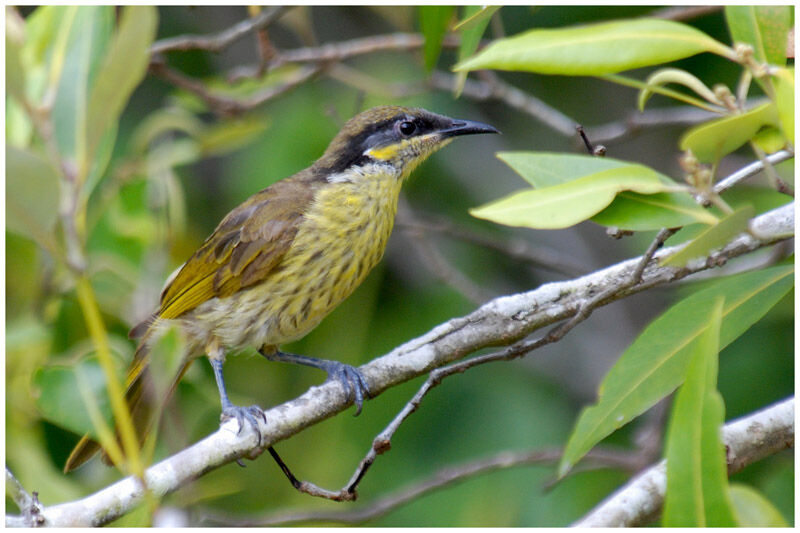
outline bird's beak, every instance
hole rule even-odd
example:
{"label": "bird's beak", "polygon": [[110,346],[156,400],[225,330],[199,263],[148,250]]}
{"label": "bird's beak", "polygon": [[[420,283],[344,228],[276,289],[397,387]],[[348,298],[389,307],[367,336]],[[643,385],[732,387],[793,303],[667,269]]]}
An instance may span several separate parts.
{"label": "bird's beak", "polygon": [[456,119],[451,119],[450,125],[440,130],[439,133],[445,138],[463,135],[480,134],[484,134],[489,133],[498,134],[501,132],[494,127],[487,124],[475,121]]}

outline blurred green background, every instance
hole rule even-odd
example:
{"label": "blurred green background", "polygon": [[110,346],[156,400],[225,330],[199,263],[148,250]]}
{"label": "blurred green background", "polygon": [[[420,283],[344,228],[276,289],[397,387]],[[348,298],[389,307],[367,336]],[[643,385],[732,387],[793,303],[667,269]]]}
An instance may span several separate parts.
{"label": "blurred green background", "polygon": [[[545,232],[501,227],[469,217],[467,210],[523,187],[525,183],[493,155],[500,150],[583,151],[575,136],[564,136],[505,102],[428,88],[420,50],[371,53],[345,61],[345,68],[315,78],[234,120],[217,118],[194,99],[151,74],[137,89],[122,116],[110,167],[89,200],[88,243],[91,276],[121,369],[135,348],[126,331],[155,307],[163,279],[190,255],[228,211],[256,191],[313,163],[346,119],[365,108],[380,104],[419,106],[447,115],[488,122],[504,132],[502,136],[471,138],[452,144],[418,168],[402,196],[413,214],[399,219],[384,259],[356,293],[305,338],[286,349],[360,365],[494,297],[533,289],[545,282],[572,278],[643,252],[651,233],[613,241],[601,227],[588,223],[566,230]],[[562,447],[580,408],[594,399],[600,378],[644,326],[681,295],[678,287],[651,290],[599,310],[562,341],[514,362],[482,366],[448,379],[431,393],[393,439],[391,451],[379,458],[359,488],[360,500],[355,505],[320,501],[295,492],[270,458],[222,467],[163,499],[162,505],[187,510],[190,524],[264,515],[282,510],[331,510],[363,505],[446,468],[508,450],[550,450]],[[6,463],[19,480],[46,505],[72,500],[104,487],[120,475],[96,460],[67,476],[60,470],[79,436],[46,419],[37,407],[36,371],[49,365],[71,365],[90,354],[87,331],[67,274],[31,240],[6,231]],[[368,524],[378,526],[564,526],[582,516],[631,474],[611,468],[578,472],[553,487],[554,465],[516,467],[479,476],[417,499]],[[721,354],[719,384],[730,419],[792,394],[794,381],[792,294]],[[358,419],[350,411],[305,431],[276,447],[297,476],[333,490],[344,485],[378,433],[414,394],[424,378],[418,378],[367,403]],[[271,43],[280,50],[419,29],[416,7],[322,7],[293,8],[268,30]],[[635,110],[636,92],[593,79],[499,73],[503,80],[537,97],[588,129],[624,119]],[[158,461],[218,428],[219,402],[210,366],[201,359],[189,370],[164,414],[156,455]],[[316,370],[267,362],[252,350],[229,358],[224,370],[233,403],[268,407],[292,399],[324,378]],[[657,7],[511,7],[500,10],[486,32],[489,38],[528,29],[644,15]],[[685,124],[646,128],[606,145],[610,157],[641,162],[680,180],[677,140]],[[160,7],[157,38],[218,32],[248,17],[245,7]],[[167,53],[169,66],[213,84],[237,65],[254,64],[259,58],[252,34],[218,54],[195,51]],[[752,466],[735,476],[761,489],[793,524],[793,457],[788,451]],[[445,223],[505,247],[520,239],[566,266],[561,269],[538,266],[441,231],[418,232],[419,223]],[[704,54],[678,63],[708,83],[736,84],[737,69],[716,56]],[[686,21],[724,42],[729,41],[720,9]],[[157,120],[198,120],[203,133],[191,139],[174,131],[153,136]],[[634,453],[637,429],[649,420],[646,416],[609,438],[607,445]],[[724,159],[720,176],[751,162],[752,156],[745,151]],[[455,50],[445,47],[435,69],[446,73],[456,60]],[[120,525],[136,525],[147,519],[135,513],[118,521]],[[673,103],[656,96],[648,107],[665,108]],[[23,18],[35,9],[21,8]]]}

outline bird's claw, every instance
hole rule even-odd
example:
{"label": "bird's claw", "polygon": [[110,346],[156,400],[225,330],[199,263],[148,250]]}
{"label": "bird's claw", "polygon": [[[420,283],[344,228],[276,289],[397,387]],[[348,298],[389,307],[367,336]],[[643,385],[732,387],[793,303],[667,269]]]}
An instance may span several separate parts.
{"label": "bird's claw", "polygon": [[348,398],[352,398],[356,409],[355,417],[361,413],[364,399],[369,398],[370,393],[363,374],[353,366],[333,361],[330,368],[326,369],[328,372],[328,380],[335,379],[342,385]]}
{"label": "bird's claw", "polygon": [[239,424],[239,429],[236,434],[239,435],[244,427],[245,421],[251,426],[256,433],[258,441],[257,446],[261,446],[261,432],[259,428],[258,419],[266,423],[266,417],[263,411],[259,406],[255,405],[247,407],[230,405],[223,408],[220,418],[222,422],[235,417]]}

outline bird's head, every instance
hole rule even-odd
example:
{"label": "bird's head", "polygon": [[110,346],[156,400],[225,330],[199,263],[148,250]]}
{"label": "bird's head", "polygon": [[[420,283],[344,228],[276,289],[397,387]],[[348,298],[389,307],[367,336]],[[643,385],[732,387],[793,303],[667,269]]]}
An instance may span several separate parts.
{"label": "bird's head", "polygon": [[323,156],[315,165],[316,169],[330,176],[355,167],[374,164],[391,166],[399,176],[405,177],[420,163],[433,153],[447,144],[456,136],[486,133],[500,133],[493,127],[480,122],[450,118],[423,109],[394,106],[378,106],[365,111],[350,119],[331,143]]}

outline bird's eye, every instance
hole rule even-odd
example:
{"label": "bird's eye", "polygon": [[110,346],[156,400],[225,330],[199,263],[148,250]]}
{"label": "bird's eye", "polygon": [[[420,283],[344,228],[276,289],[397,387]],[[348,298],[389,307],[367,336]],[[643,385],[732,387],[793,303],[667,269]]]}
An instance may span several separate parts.
{"label": "bird's eye", "polygon": [[417,127],[414,122],[408,121],[404,121],[399,124],[398,128],[401,134],[407,137],[411,135],[416,131]]}

